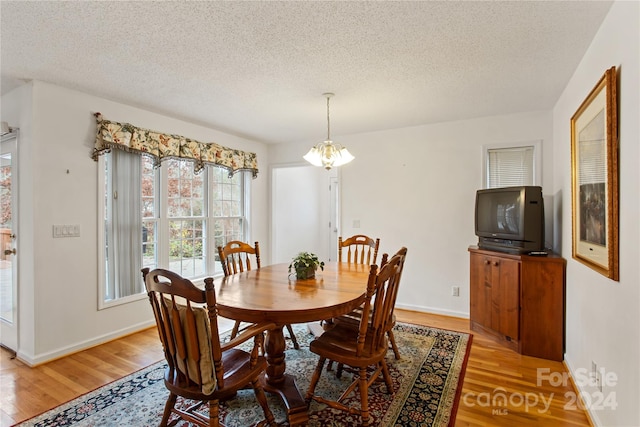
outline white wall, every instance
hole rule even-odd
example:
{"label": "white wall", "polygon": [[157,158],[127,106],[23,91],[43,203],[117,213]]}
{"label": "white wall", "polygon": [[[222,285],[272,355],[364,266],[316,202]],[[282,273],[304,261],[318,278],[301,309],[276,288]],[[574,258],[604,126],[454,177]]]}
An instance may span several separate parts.
{"label": "white wall", "polygon": [[[561,202],[555,215],[562,218],[562,251],[567,260],[566,349],[566,362],[574,373],[581,368],[591,372],[591,362],[595,361],[599,367],[617,376],[617,381],[603,386],[603,392],[617,407],[605,405],[599,410],[592,408],[591,413],[597,425],[610,426],[640,426],[640,267],[640,172],[640,131],[639,127],[640,109],[640,7],[638,2],[615,2],[583,59],[553,110],[555,150],[554,191],[561,195]],[[620,282],[612,281],[571,258],[571,159],[570,118],[605,72],[611,66],[618,66],[619,126],[619,272]],[[581,389],[591,397],[596,389],[585,384]]]}
{"label": "white wall", "polygon": [[[478,242],[474,232],[473,219],[475,191],[482,186],[482,145],[542,140],[544,162],[543,167],[543,190],[552,185],[552,129],[551,112],[532,112],[505,116],[492,117],[345,136],[336,136],[334,140],[345,145],[356,158],[353,162],[339,169],[341,196],[341,235],[365,234],[382,239],[380,251],[392,254],[402,246],[408,247],[408,255],[397,303],[399,307],[469,317],[469,256],[466,248]],[[273,162],[297,161],[310,148],[302,143],[270,147],[270,157]],[[460,286],[460,297],[451,296],[451,286]],[[552,193],[545,193],[545,203],[552,199]],[[354,220],[360,220],[360,228],[353,228]],[[547,224],[550,231],[554,224]]]}
{"label": "white wall", "polygon": [[[21,87],[2,98],[3,120],[21,128],[20,147],[20,234],[19,357],[28,363],[36,364],[82,348],[102,342],[152,324],[152,313],[146,299],[97,311],[98,294],[97,277],[98,248],[97,243],[98,211],[97,164],[90,157],[96,130],[94,112],[101,112],[106,119],[131,123],[137,126],[187,136],[200,141],[213,141],[226,146],[256,152],[262,172],[252,183],[252,239],[266,241],[268,237],[267,208],[267,173],[268,156],[265,144],[248,140],[203,127],[97,97],[37,81],[25,89]],[[53,224],[80,224],[81,236],[76,238],[52,238]],[[25,111],[24,104],[32,106]]]}

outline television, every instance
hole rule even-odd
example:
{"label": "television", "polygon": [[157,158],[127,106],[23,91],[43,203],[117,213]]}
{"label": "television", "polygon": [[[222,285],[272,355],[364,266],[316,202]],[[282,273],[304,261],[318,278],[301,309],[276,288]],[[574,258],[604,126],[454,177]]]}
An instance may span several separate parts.
{"label": "television", "polygon": [[519,186],[477,190],[476,194],[475,213],[475,233],[478,237],[478,248],[518,254],[544,252],[544,208],[542,188],[538,186]]}

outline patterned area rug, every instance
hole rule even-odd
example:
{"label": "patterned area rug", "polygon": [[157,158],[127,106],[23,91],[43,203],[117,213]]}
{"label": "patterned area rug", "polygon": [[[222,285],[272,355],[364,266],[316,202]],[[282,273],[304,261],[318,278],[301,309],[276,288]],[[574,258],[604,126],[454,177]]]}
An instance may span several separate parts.
{"label": "patterned area rug", "polygon": [[[383,381],[375,382],[369,390],[371,416],[375,426],[453,426],[472,338],[469,334],[405,324],[397,324],[394,333],[402,356],[401,360],[395,360],[391,351],[386,355],[396,392],[388,394]],[[80,397],[18,425],[22,427],[33,426],[157,426],[161,420],[163,409],[168,393],[163,383],[164,363],[158,363]],[[318,359],[316,355],[308,351],[308,344],[313,338],[304,325],[293,325],[301,350],[291,348],[286,350],[287,372],[296,376],[298,386],[304,393]],[[253,426],[264,418],[251,390],[239,392],[237,397],[221,406],[221,415],[226,425],[241,427]],[[360,417],[311,402],[309,427],[342,427],[359,425]],[[335,399],[351,381],[351,374],[345,372],[340,380],[331,373],[324,372],[315,392]],[[269,404],[279,424],[287,426],[285,408],[278,398],[268,394]],[[358,396],[351,394],[352,402],[359,402]]]}

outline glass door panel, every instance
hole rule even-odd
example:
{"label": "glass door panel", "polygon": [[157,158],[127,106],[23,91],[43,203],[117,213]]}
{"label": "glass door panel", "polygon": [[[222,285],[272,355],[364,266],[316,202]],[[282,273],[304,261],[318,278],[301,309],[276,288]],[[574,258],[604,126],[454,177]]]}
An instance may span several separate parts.
{"label": "glass door panel", "polygon": [[17,144],[15,133],[2,137],[0,155],[0,344],[15,351],[17,347],[17,328],[16,324],[17,316],[17,238],[16,230],[17,216]]}

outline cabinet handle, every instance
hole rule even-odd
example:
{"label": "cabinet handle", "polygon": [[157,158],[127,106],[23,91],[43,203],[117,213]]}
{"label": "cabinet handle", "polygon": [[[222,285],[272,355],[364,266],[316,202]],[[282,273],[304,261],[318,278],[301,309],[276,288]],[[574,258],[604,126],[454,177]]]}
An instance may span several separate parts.
{"label": "cabinet handle", "polygon": [[494,261],[493,264],[494,266],[498,266],[499,264],[499,262],[498,261]]}
{"label": "cabinet handle", "polygon": [[490,260],[485,260],[485,264],[488,265],[490,264]]}

